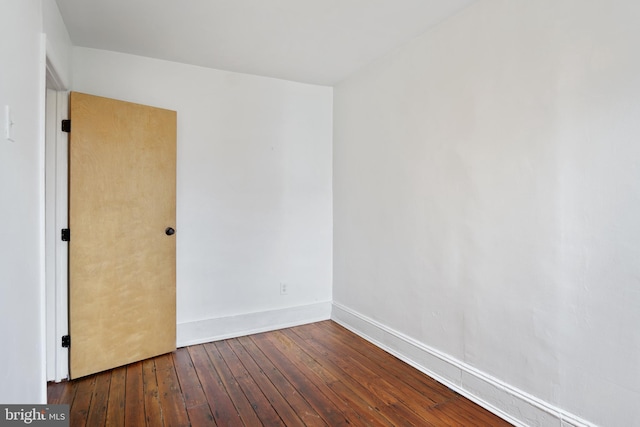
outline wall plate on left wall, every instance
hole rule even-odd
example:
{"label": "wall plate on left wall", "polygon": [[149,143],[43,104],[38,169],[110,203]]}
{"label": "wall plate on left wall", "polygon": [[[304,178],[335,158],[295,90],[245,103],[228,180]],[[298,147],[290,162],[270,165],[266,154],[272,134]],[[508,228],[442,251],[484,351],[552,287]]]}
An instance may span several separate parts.
{"label": "wall plate on left wall", "polygon": [[5,139],[9,141],[14,142],[13,133],[13,127],[14,123],[12,115],[11,107],[8,105],[6,105],[4,111],[4,133]]}

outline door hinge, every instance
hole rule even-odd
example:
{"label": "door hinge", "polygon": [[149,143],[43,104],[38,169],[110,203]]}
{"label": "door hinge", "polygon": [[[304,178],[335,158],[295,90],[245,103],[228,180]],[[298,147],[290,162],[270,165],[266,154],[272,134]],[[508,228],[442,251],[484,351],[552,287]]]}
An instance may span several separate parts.
{"label": "door hinge", "polygon": [[70,229],[66,228],[61,230],[61,240],[66,242],[70,241]]}
{"label": "door hinge", "polygon": [[70,336],[71,335],[64,335],[66,336],[62,336],[62,340],[61,344],[63,348],[69,348],[71,343]]}
{"label": "door hinge", "polygon": [[67,132],[67,133],[71,131],[71,120],[67,119],[61,121],[61,129],[63,132]]}

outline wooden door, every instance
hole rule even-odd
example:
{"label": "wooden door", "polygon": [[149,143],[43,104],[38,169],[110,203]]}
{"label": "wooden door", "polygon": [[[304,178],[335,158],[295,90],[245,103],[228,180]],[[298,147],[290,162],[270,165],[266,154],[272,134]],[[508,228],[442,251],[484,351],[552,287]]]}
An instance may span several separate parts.
{"label": "wooden door", "polygon": [[176,350],[175,258],[176,238],[171,231],[175,227],[176,167],[176,112],[74,92],[70,96],[69,183],[69,293],[70,377],[76,378]]}

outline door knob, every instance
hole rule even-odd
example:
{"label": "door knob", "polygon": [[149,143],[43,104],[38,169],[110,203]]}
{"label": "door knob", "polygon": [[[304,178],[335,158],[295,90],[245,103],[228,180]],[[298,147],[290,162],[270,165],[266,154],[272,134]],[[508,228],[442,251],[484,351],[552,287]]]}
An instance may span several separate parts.
{"label": "door knob", "polygon": [[174,233],[175,235],[175,230],[171,227],[167,227],[165,230],[165,234],[169,236],[173,235]]}

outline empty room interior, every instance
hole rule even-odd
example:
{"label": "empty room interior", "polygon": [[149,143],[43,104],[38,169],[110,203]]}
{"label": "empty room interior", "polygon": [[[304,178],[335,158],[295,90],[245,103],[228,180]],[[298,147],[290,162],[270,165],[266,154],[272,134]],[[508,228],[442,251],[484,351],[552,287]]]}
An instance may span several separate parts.
{"label": "empty room interior", "polygon": [[[4,351],[0,354],[0,404],[47,404],[49,388],[125,364],[99,364],[117,350],[101,338],[104,331],[129,331],[116,338],[126,358],[160,336],[167,345],[125,360],[130,362],[160,355],[155,365],[205,355],[243,355],[260,346],[265,356],[278,340],[298,349],[296,342],[339,345],[341,335],[380,362],[390,354],[505,422],[519,426],[640,426],[640,24],[640,3],[627,0],[312,0],[163,1],[0,0],[0,220],[0,328]],[[135,154],[88,179],[105,157],[101,149],[82,156],[85,127],[104,137],[104,129],[149,135],[149,142]],[[173,148],[160,160],[151,160],[169,179],[164,190],[151,186],[163,180],[146,164],[164,129]],[[97,248],[98,260],[83,270],[84,234],[109,235]],[[111,296],[84,294],[82,280],[109,288]],[[137,191],[134,204],[108,195],[111,189]],[[162,273],[172,281],[159,291],[131,284],[155,282]],[[323,359],[321,347],[314,347],[295,360]],[[98,125],[84,126],[84,118],[99,104]],[[150,202],[152,192],[169,196],[170,208]],[[356,364],[367,359],[348,345],[343,348]],[[155,222],[160,217],[150,240],[136,232]],[[82,211],[91,194],[96,196],[94,211]],[[120,120],[142,117],[130,130]],[[116,223],[113,206],[130,222]],[[115,266],[105,261],[113,253],[123,261]],[[150,252],[166,246],[169,259]],[[487,417],[467,425],[490,425]]]}

